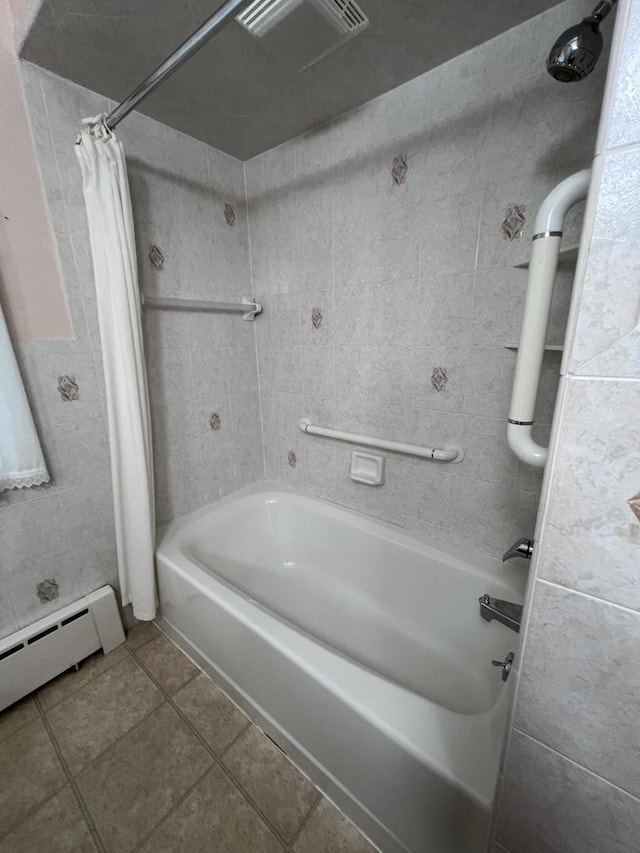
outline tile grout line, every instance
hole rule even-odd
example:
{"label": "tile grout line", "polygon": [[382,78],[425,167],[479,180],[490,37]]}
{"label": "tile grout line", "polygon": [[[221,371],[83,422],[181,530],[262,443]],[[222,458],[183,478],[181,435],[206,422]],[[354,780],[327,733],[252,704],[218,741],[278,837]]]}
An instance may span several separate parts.
{"label": "tile grout line", "polygon": [[[223,757],[248,729],[252,724],[262,731],[228,696],[227,698],[247,719],[247,724],[228,746],[218,755],[207,742],[194,725],[154,677],[137,658],[134,653],[133,658],[163,694],[165,700],[200,742],[229,780],[274,835],[284,848],[288,848],[290,843],[284,837],[231,772],[224,763]],[[306,823],[308,816],[313,812],[324,795],[314,784],[313,786],[318,794],[318,802],[313,806],[305,817],[302,823]],[[198,666],[198,674],[179,688],[175,695],[194,681],[201,673],[208,677]],[[178,647],[173,644],[188,661],[189,659]],[[297,838],[299,832],[298,830],[293,838]],[[300,772],[293,762],[289,762]],[[175,806],[168,813],[174,812]],[[286,759],[291,761],[285,752]],[[214,685],[215,681],[210,679]]]}
{"label": "tile grout line", "polygon": [[[117,737],[96,755],[83,765],[75,775],[71,774],[74,779],[92,765],[110,749],[144,722],[162,707],[166,702],[165,694],[161,693],[161,701],[146,713],[130,728]],[[105,673],[114,668],[118,665],[124,663],[126,659],[124,659],[105,671]],[[57,708],[62,702],[54,706],[51,710]],[[79,690],[74,692],[71,696],[83,689],[79,687]],[[43,711],[43,716],[46,716],[46,711]],[[46,723],[50,725],[48,719]],[[137,660],[134,662],[137,664]],[[89,685],[91,682],[87,682]]]}
{"label": "tile grout line", "polygon": [[275,826],[253,799],[246,791],[227,766],[220,760],[219,767],[241,796],[258,816],[278,841],[283,848],[288,848],[290,843]]}
{"label": "tile grout line", "polygon": [[[26,727],[37,720],[38,714],[34,718],[25,720],[21,723],[19,723],[17,727],[9,731],[9,733],[0,739],[0,744],[10,740],[19,732]],[[26,696],[0,711],[0,718],[4,714],[9,712],[18,705],[28,699],[30,694]],[[34,699],[35,695],[30,697]]]}
{"label": "tile grout line", "polygon": [[512,729],[524,737],[548,751],[590,776],[611,787],[637,803],[640,803],[640,799],[635,795],[614,782],[566,755],[519,727],[514,725]]}
{"label": "tile grout line", "polygon": [[[112,662],[103,670],[99,671],[96,675],[92,676],[89,680],[80,685],[49,707],[45,707],[40,696],[41,691],[47,686],[46,684],[34,691],[33,698],[39,697],[38,698],[42,705],[43,714],[47,714],[72,697],[80,691],[117,665],[124,662],[125,658]],[[60,674],[63,675],[70,673],[72,667]],[[79,666],[82,667],[82,666],[88,658],[83,659],[85,660],[79,662]],[[125,644],[122,645],[125,646],[125,651],[128,651]],[[93,655],[88,656],[92,657]]]}
{"label": "tile grout line", "polygon": [[[188,717],[150,672],[138,658],[133,654],[134,659],[161,692],[166,702],[194,735],[216,763],[239,791],[243,798],[246,799],[271,830],[276,832],[277,840],[283,840],[281,836],[247,794],[237,780],[232,776],[223,763],[222,757],[239,738],[246,732],[250,725],[255,725],[247,716],[247,724],[219,756],[208,743]],[[181,686],[175,695],[192,683],[200,674],[207,674],[198,668],[198,674]],[[185,654],[185,659],[189,660]]]}
{"label": "tile grout line", "polygon": [[557,581],[553,581],[541,576],[538,574],[535,579],[536,582],[554,588],[603,604],[637,617],[640,617],[640,611],[639,609],[620,604],[609,599],[568,586]]}
{"label": "tile grout line", "polygon": [[[301,770],[291,758],[289,754],[255,722],[247,717],[249,723],[220,754],[220,763],[246,798],[253,804],[253,799],[245,790],[242,784],[224,762],[224,758],[247,731],[250,726],[257,728],[282,754],[289,765],[293,767],[316,792],[317,798],[303,818],[300,825],[289,842],[285,842],[285,846],[292,845],[298,838],[311,815],[315,811],[321,800],[326,798],[324,794],[309,777],[306,773]],[[245,714],[226,693],[223,693],[238,710]],[[262,814],[260,807],[256,805],[255,808]],[[283,837],[278,831],[278,837]],[[270,826],[272,823],[267,819]]]}
{"label": "tile grout line", "polygon": [[[31,807],[23,816],[19,821],[0,833],[0,840],[4,839],[32,819],[35,814],[51,800],[60,793],[67,783],[48,796]],[[36,717],[21,725],[1,742],[7,741],[11,738],[18,732],[27,726],[36,722],[41,721],[43,724],[66,776],[68,781],[68,772],[64,763],[61,759],[56,743],[44,719],[44,715],[39,705],[35,701],[35,694],[33,698],[36,711]]]}
{"label": "tile grout line", "polygon": [[[317,795],[317,799],[303,818],[300,825],[295,832],[291,840],[287,841],[283,834],[276,827],[246,790],[240,781],[225,763],[223,758],[246,732],[250,726],[254,726],[266,737],[272,740],[254,721],[249,720],[249,724],[221,754],[220,763],[221,768],[239,790],[242,795],[262,818],[287,848],[297,840],[302,828],[307,822],[310,816],[324,796],[314,783],[295,764],[284,750],[280,750],[289,764],[313,787]],[[279,750],[278,745],[272,741]]]}
{"label": "tile grout line", "polygon": [[[79,804],[84,817],[97,843],[99,853],[109,853],[99,834],[77,784],[76,778],[72,773],[54,734],[40,701],[37,703],[45,725]],[[159,687],[155,679],[151,677],[135,656],[132,649],[124,642],[124,646],[129,658],[133,660],[144,672],[161,694],[162,700],[159,704],[155,706],[129,729],[117,738],[89,761],[80,769],[79,773],[83,772],[125,737],[146,721],[164,705],[168,704],[166,692]],[[124,658],[108,668],[104,672],[104,674],[128,659]],[[158,637],[153,637],[143,643],[138,648],[142,648]],[[199,782],[213,765],[212,765],[198,778]],[[79,688],[69,696],[72,696],[83,688]],[[150,832],[154,830],[158,825],[157,823]],[[174,810],[172,806],[168,815]],[[57,703],[52,709],[56,707],[61,703]],[[91,679],[87,684],[95,680]],[[162,821],[167,816],[163,816]]]}
{"label": "tile grout line", "polygon": [[172,815],[193,791],[215,768],[218,762],[214,760],[192,784],[188,788],[179,798],[169,810],[160,819],[143,837],[131,850],[130,853],[138,853],[145,845],[159,828],[165,824]]}
{"label": "tile grout line", "polygon": [[[162,700],[130,728],[79,769],[78,774],[73,774],[54,732],[38,692],[33,697],[35,706],[51,741],[62,768],[99,853],[107,853],[107,849],[98,831],[88,807],[84,800],[76,778],[118,743],[166,705],[170,706],[179,718],[194,735],[213,761],[159,821],[155,824],[130,853],[138,852],[154,833],[173,813],[198,784],[217,766],[250,809],[254,812],[286,852],[291,850],[325,796],[303,772],[302,776],[315,790],[317,796],[288,841],[262,810],[224,762],[223,758],[252,725],[262,731],[242,710],[238,709],[246,720],[246,725],[219,754],[214,751],[174,700],[138,658],[136,652],[158,637],[153,635],[135,650],[123,643],[127,655],[95,676],[51,707],[51,711],[118,665],[130,659],[140,668],[159,692]],[[56,791],[35,806],[16,825],[11,827],[9,833],[27,821],[45,804],[60,792]],[[178,689],[174,695],[190,685],[201,673],[219,690],[217,683],[197,666],[197,673]],[[287,754],[283,753],[287,761],[300,773],[299,769]],[[221,691],[234,707],[239,708],[225,693]],[[179,652],[188,660],[187,656],[176,646]]]}
{"label": "tile grout line", "polygon": [[37,813],[42,808],[48,804],[52,800],[65,788],[68,783],[68,779],[60,788],[47,797],[30,808],[19,821],[0,833],[0,842],[4,841],[9,835],[18,830],[24,825],[28,823]]}
{"label": "tile grout line", "polygon": [[[220,752],[219,757],[220,761],[222,761],[224,757],[241,738],[250,727],[255,724],[251,719],[247,717],[247,723],[242,729],[224,749]],[[231,701],[227,695],[223,693],[224,696],[230,701]],[[237,706],[233,702],[235,709]],[[244,716],[246,717],[246,713]]]}
{"label": "tile grout line", "polygon": [[[167,698],[166,702],[172,706],[178,715],[195,734],[212,756],[221,769],[244,798],[287,850],[293,851],[293,847],[321,803],[324,799],[346,819],[359,835],[371,844],[367,837],[353,821],[345,815],[333,802],[295,763],[288,754],[247,715],[220,687],[213,678],[188,657],[165,633],[161,632],[184,657],[195,665],[200,672],[176,691],[175,695],[190,684],[200,675],[204,675],[249,722],[219,755],[215,752],[203,738],[190,720],[150,673],[149,676]],[[224,762],[224,757],[246,732],[250,726],[254,726],[280,750],[289,764],[312,786],[318,798],[310,807],[291,839],[287,841],[250,795]],[[138,664],[148,673],[142,663]]]}
{"label": "tile grout line", "polygon": [[107,853],[106,849],[99,834],[87,805],[83,798],[78,785],[72,773],[65,756],[58,742],[49,720],[38,695],[36,693],[34,700],[53,746],[70,785],[84,820],[88,827],[97,849],[101,853]]}
{"label": "tile grout line", "polygon": [[[65,756],[58,742],[48,717],[48,713],[54,710],[66,701],[70,699],[87,686],[127,659],[127,657],[115,662],[47,709],[43,705],[40,695],[41,688],[34,690],[30,695],[34,705],[52,743],[57,756],[79,803],[84,817],[92,832],[99,840],[99,849],[101,853],[105,853],[103,845],[95,829],[90,813],[85,814],[85,805]],[[80,773],[91,765],[113,745],[135,728],[161,706],[161,704],[156,706],[130,729],[121,735],[108,746],[81,768]],[[56,792],[31,808],[21,820],[0,836],[2,839],[31,817],[46,803],[60,792]],[[29,720],[18,727],[15,731],[19,731],[36,720]],[[131,651],[125,643],[124,647],[129,657]],[[70,672],[71,668],[60,674],[60,676]]]}
{"label": "tile grout line", "polygon": [[[162,700],[159,704],[155,706],[129,729],[117,738],[89,762],[82,767],[79,773],[83,772],[92,765],[113,747],[147,721],[164,706],[170,704],[167,700],[165,693],[161,691]],[[175,805],[160,820],[150,831],[145,837],[145,842],[149,836],[165,818],[174,810]],[[205,770],[194,784],[200,781],[213,766],[213,763]],[[108,853],[105,845],[101,842],[99,849],[102,853]],[[78,787],[77,796],[83,805],[85,805]],[[77,787],[77,783],[75,783],[75,777],[71,776],[71,780],[75,791]],[[99,834],[96,829],[96,837],[100,838]],[[132,853],[139,848],[137,847],[130,852]],[[93,821],[91,818],[91,825],[93,825]],[[136,665],[138,661],[134,659]],[[157,686],[154,680],[154,686]]]}
{"label": "tile grout line", "polygon": [[[262,464],[261,468],[264,478],[266,478],[266,453],[262,387],[261,386],[260,360],[259,355],[257,323],[254,317],[253,330],[253,342],[256,370],[258,406],[259,410]],[[246,160],[242,164],[245,210],[247,229],[247,247],[251,288],[251,298],[255,300],[255,278],[253,264],[253,252],[251,234],[251,216],[247,180]],[[270,322],[268,314],[265,321]]]}
{"label": "tile grout line", "polygon": [[56,796],[60,793],[61,788],[50,796],[46,798],[29,809],[21,819],[16,824],[12,824],[8,829],[4,830],[0,833],[0,842],[5,840],[12,833],[17,830],[33,818],[36,813]]}
{"label": "tile grout line", "polygon": [[292,850],[312,818],[318,809],[321,802],[325,799],[325,795],[320,790],[316,788],[317,798],[315,803],[311,807],[303,819],[300,825],[289,843],[290,848]]}

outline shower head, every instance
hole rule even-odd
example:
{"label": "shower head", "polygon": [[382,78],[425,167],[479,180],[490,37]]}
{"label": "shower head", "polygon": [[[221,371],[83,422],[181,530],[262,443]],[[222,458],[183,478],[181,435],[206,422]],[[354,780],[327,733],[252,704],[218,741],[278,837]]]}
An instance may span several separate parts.
{"label": "shower head", "polygon": [[578,24],[571,27],[562,33],[553,46],[547,60],[547,71],[556,79],[562,82],[574,82],[582,80],[590,74],[595,66],[602,51],[603,45],[603,38],[600,32],[599,26],[601,22],[610,12],[617,0],[602,0],[596,7],[591,15]]}

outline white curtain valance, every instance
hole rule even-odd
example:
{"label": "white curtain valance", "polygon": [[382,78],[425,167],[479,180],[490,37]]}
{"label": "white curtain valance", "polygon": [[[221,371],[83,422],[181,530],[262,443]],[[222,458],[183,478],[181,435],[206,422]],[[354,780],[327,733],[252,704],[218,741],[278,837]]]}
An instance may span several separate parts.
{"label": "white curtain valance", "polygon": [[154,570],[154,539],[155,521],[153,487],[153,467],[149,404],[143,347],[134,231],[130,195],[123,149],[116,137],[106,126],[103,116],[85,119],[75,148],[82,172],[85,202],[88,216],[105,378],[119,574],[123,604],[131,603],[136,618],[149,621],[155,617],[157,603]]}

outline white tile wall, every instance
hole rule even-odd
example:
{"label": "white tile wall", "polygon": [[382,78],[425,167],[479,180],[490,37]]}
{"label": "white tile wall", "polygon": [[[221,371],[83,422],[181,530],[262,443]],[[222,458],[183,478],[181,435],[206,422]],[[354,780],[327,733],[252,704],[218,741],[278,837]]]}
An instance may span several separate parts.
{"label": "white tile wall", "polygon": [[541,853],[546,850],[558,853],[630,853],[637,850],[637,828],[640,821],[640,803],[629,795],[595,775],[588,773],[562,756],[520,733],[515,733],[512,744],[510,764],[507,769],[505,791],[498,829],[498,839],[510,853]]}
{"label": "white tile wall", "polygon": [[[155,449],[156,509],[158,523],[179,516],[262,477],[263,461],[254,334],[253,326],[234,315],[145,311],[144,320]],[[117,130],[127,153],[138,247],[139,273],[142,291],[163,296],[175,295],[233,301],[252,295],[243,163],[137,113]],[[150,246],[157,245],[166,261],[158,272],[148,260]],[[225,219],[225,204],[232,207],[236,218],[231,226]],[[209,426],[212,413],[218,414],[221,426],[215,431]]]}
{"label": "white tile wall", "polygon": [[[562,178],[588,164],[593,154],[605,65],[579,88],[558,86],[545,72],[541,44],[552,43],[559,29],[584,12],[579,2],[568,2],[305,136],[245,163],[255,293],[266,309],[256,328],[266,452],[266,473],[384,518],[499,556],[514,537],[533,534],[540,483],[540,474],[518,464],[506,446],[505,433],[516,356],[503,345],[517,341],[528,273],[512,266],[527,257],[534,213],[543,196]],[[468,452],[460,466],[439,466],[389,455],[386,484],[379,489],[351,483],[348,478],[349,450],[300,434],[297,423],[303,415],[328,426],[426,445],[459,440]],[[546,356],[537,415],[542,433],[548,432],[557,387],[559,355]],[[549,333],[556,343],[563,338],[571,289],[571,273],[560,274]],[[507,205],[524,205],[527,219],[521,239],[505,241],[501,227]],[[390,175],[394,156],[407,158],[406,182],[397,186]],[[430,379],[435,366],[445,367],[449,381],[443,391],[435,392]],[[320,308],[324,319],[318,331],[310,323],[313,307]],[[290,448],[299,458],[294,472],[285,461]]]}
{"label": "white tile wall", "polygon": [[536,585],[528,631],[526,653],[522,666],[518,702],[514,723],[517,728],[636,796],[640,797],[640,739],[637,732],[637,702],[640,691],[640,667],[637,650],[640,639],[640,614],[539,580]]}
{"label": "white tile wall", "polygon": [[640,528],[624,498],[631,498],[640,489],[640,456],[638,452],[638,414],[640,410],[640,382],[589,380],[569,382],[565,414],[560,438],[563,450],[557,459],[554,470],[554,488],[548,503],[549,516],[538,560],[538,573],[541,578],[640,611]]}
{"label": "white tile wall", "polygon": [[562,387],[563,409],[557,421],[541,510],[533,568],[536,578],[527,616],[528,628],[518,667],[521,671],[512,732],[498,808],[497,839],[510,853],[637,853],[640,834],[640,730],[637,711],[640,680],[637,651],[640,631],[640,523],[628,501],[640,492],[640,458],[638,452],[638,418],[640,411],[640,309],[637,273],[640,263],[640,211],[636,189],[640,149],[636,94],[640,83],[637,48],[640,37],[640,1],[624,0],[618,4],[615,42],[594,168],[596,179],[585,230],[586,242],[579,267]]}
{"label": "white tile wall", "polygon": [[[88,235],[78,166],[72,144],[81,118],[109,108],[100,96],[24,62],[23,79],[75,331],[74,340],[19,344],[16,350],[54,481],[47,487],[0,495],[0,540],[3,557],[0,566],[0,637],[107,583],[118,585],[101,356]],[[264,472],[253,326],[236,316],[196,315],[147,311],[144,320],[155,446],[158,522],[165,521],[259,479]],[[234,301],[251,294],[250,268],[243,165],[238,161],[140,115],[133,113],[118,131],[127,153],[138,246],[140,282],[144,292],[165,295],[187,295]],[[79,401],[63,402],[56,389],[59,375],[74,375],[80,386]],[[59,583],[59,598],[43,604],[36,595],[36,583],[51,577]],[[166,260],[160,273],[148,261],[151,244],[159,246]],[[235,224],[228,226],[224,215],[225,203],[234,206]],[[208,421],[215,410],[221,416],[220,430],[212,431]]]}

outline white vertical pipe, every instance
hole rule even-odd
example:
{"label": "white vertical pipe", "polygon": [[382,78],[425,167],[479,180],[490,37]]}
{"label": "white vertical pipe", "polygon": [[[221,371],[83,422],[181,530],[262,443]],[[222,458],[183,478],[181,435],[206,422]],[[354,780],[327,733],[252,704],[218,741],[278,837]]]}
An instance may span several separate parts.
{"label": "white vertical pipe", "polygon": [[537,467],[544,467],[549,449],[539,445],[531,438],[531,432],[543,358],[546,335],[564,220],[569,209],[587,196],[591,175],[591,170],[583,170],[565,179],[550,192],[543,202],[536,216],[529,269],[529,276],[514,381],[507,434],[509,444],[514,453],[522,460]]}

